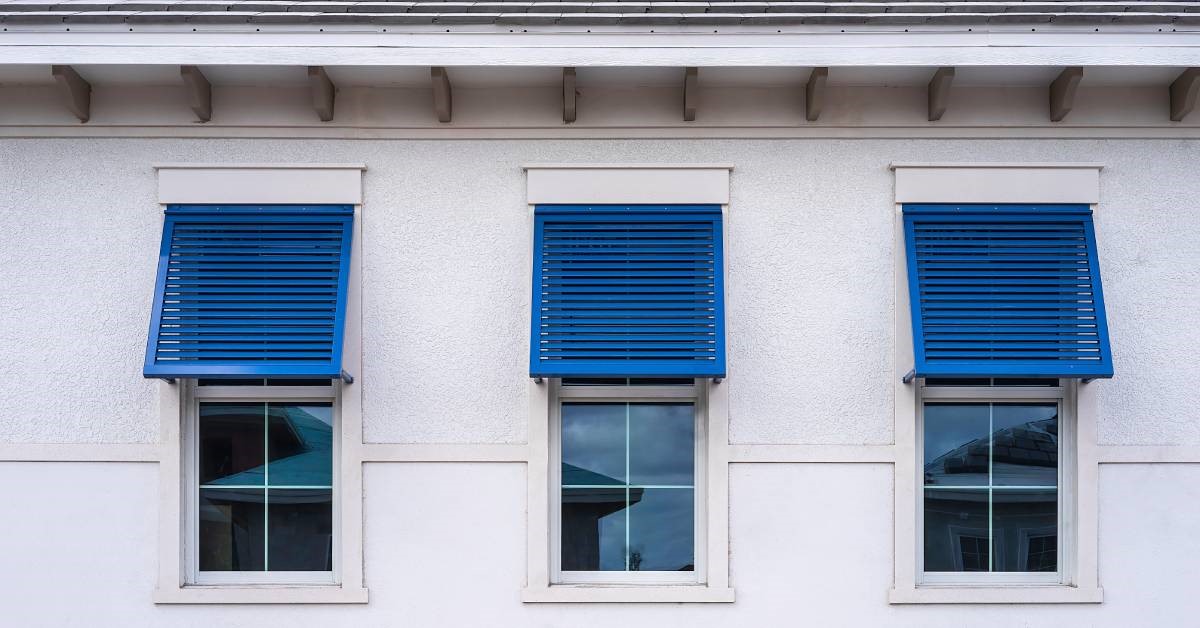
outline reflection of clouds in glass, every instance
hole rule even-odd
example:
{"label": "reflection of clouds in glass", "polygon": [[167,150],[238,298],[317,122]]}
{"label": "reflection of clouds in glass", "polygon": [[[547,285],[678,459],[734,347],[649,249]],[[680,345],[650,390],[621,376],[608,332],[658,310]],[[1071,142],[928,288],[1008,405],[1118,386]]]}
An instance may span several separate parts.
{"label": "reflection of clouds in glass", "polygon": [[695,430],[694,410],[692,404],[632,404],[630,419],[630,480],[631,484],[690,486],[693,482],[694,470]]}
{"label": "reflection of clouds in glass", "polygon": [[574,403],[562,405],[562,463],[623,482],[625,478],[625,404],[591,404]]}

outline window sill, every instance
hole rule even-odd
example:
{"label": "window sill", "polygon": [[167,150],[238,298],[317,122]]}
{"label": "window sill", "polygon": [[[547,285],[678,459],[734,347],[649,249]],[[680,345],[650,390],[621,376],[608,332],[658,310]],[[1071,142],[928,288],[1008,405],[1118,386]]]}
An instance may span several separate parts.
{"label": "window sill", "polygon": [[154,594],[154,603],[159,604],[364,604],[368,602],[368,588],[345,588],[338,586],[305,585],[295,586],[273,585],[215,586],[209,585],[192,585],[169,590],[157,589]]}
{"label": "window sill", "polygon": [[527,588],[522,591],[522,601],[527,603],[734,603],[734,589],[702,586],[669,586],[579,585],[554,585],[549,587],[535,587]]}
{"label": "window sill", "polygon": [[888,596],[890,604],[1097,604],[1103,602],[1103,588],[1082,588],[1062,585],[998,586],[961,586],[923,586],[915,588],[899,588],[891,589]]}

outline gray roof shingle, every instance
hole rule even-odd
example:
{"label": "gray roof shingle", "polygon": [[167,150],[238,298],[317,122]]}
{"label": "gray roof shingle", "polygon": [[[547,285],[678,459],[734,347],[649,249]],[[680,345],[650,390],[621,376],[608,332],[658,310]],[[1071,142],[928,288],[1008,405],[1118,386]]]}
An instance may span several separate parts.
{"label": "gray roof shingle", "polygon": [[576,0],[551,1],[543,0],[432,0],[347,2],[323,0],[266,1],[262,0],[59,0],[0,0],[0,22],[13,24],[114,23],[149,24],[439,24],[568,25],[575,26],[613,24],[646,25],[698,24],[711,25],[815,24],[819,25],[1028,24],[1195,24],[1200,22],[1200,2],[1180,0],[1138,0],[1126,2],[1069,0],[957,0],[951,1],[909,0],[790,0],[786,1],[728,0],[709,2],[690,0],[608,0],[591,2]]}

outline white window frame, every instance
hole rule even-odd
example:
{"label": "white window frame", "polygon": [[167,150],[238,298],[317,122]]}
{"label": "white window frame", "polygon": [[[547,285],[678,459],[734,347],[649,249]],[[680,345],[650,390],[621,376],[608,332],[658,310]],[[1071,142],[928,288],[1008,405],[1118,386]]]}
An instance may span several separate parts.
{"label": "white window frame", "polygon": [[[246,583],[237,575],[224,576],[207,574],[201,579],[193,570],[195,541],[188,523],[193,486],[189,474],[192,453],[191,432],[195,425],[196,389],[204,396],[223,395],[253,399],[273,394],[263,387],[198,387],[193,380],[158,382],[160,437],[164,445],[159,463],[158,508],[158,577],[153,599],[156,604],[364,604],[369,600],[363,574],[362,464],[366,450],[362,440],[362,386],[358,383],[335,383],[318,394],[323,401],[334,400],[335,426],[334,487],[335,568],[332,576],[312,581],[312,575],[284,574]],[[342,365],[352,376],[361,374],[362,188],[363,164],[176,163],[156,165],[159,204],[326,204],[353,205],[355,213],[344,334]],[[299,398],[313,398],[322,387],[297,387]]]}
{"label": "white window frame", "polygon": [[924,505],[916,509],[918,544],[916,561],[919,585],[1007,586],[1016,585],[1070,585],[1075,581],[1072,569],[1076,538],[1075,532],[1077,515],[1076,484],[1076,440],[1074,390],[1077,384],[1070,380],[1061,380],[1058,386],[927,386],[924,380],[917,380],[919,388],[916,432],[915,465],[917,489],[923,505],[924,481],[923,473],[924,413],[925,402],[972,403],[1056,403],[1058,407],[1058,476],[1057,480],[1058,524],[1058,572],[926,572],[923,567],[924,553]]}
{"label": "white window frame", "polygon": [[[703,474],[698,474],[696,487],[697,503],[702,503],[705,514],[703,542],[697,539],[696,580],[692,583],[629,582],[624,584],[590,583],[554,583],[553,570],[559,565],[550,548],[560,541],[551,533],[552,505],[559,501],[550,491],[558,485],[552,478],[550,425],[558,404],[556,388],[552,381],[529,381],[530,410],[528,435],[529,453],[527,496],[527,581],[521,597],[525,603],[726,603],[734,601],[734,591],[729,585],[728,493],[729,489],[728,384],[706,381],[698,390],[697,407],[705,408],[705,445]],[[531,226],[534,208],[537,204],[713,204],[722,206],[724,229],[728,231],[731,165],[708,163],[659,164],[569,163],[525,164],[527,209]],[[529,242],[532,251],[532,232]]]}
{"label": "white window frame", "polygon": [[332,570],[317,572],[273,571],[200,571],[199,566],[199,408],[202,403],[219,402],[278,403],[327,403],[331,405],[333,418],[332,434],[340,433],[340,406],[341,382],[333,382],[328,386],[291,386],[231,385],[201,386],[189,379],[182,383],[187,389],[187,406],[184,417],[183,448],[185,467],[186,515],[186,585],[262,585],[266,584],[317,585],[338,584],[341,560],[341,494],[339,476],[341,446],[340,439],[332,438]]}
{"label": "white window frame", "polygon": [[[704,497],[706,482],[707,412],[703,403],[706,380],[694,380],[693,385],[564,386],[559,378],[549,381],[551,388],[550,457],[551,495],[551,585],[571,584],[688,585],[703,585],[706,579],[705,558],[707,509]],[[693,572],[664,571],[565,571],[561,570],[561,409],[563,403],[664,403],[673,401],[693,403],[694,413],[694,460],[693,493],[694,499]]]}
{"label": "white window frame", "polygon": [[1060,583],[1006,583],[996,579],[983,583],[937,583],[924,580],[920,564],[923,554],[919,515],[923,483],[918,475],[918,416],[922,410],[920,382],[903,383],[914,362],[902,206],[907,203],[1064,203],[1087,204],[1097,211],[1100,200],[1100,163],[1010,163],[927,162],[890,164],[895,176],[893,216],[893,240],[895,299],[895,327],[894,394],[895,398],[894,529],[894,584],[888,595],[891,604],[963,604],[1100,603],[1104,600],[1098,572],[1098,449],[1096,440],[1097,396],[1095,385],[1069,381],[1064,396],[1071,406],[1075,436],[1073,440],[1074,518],[1071,528],[1060,530],[1060,543],[1069,542],[1074,551],[1064,554],[1059,566],[1065,575]]}

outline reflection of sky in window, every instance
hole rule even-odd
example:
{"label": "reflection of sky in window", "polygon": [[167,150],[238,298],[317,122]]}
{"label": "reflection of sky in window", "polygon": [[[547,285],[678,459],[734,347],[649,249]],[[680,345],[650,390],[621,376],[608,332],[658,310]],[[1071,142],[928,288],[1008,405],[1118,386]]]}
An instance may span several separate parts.
{"label": "reflection of sky in window", "polygon": [[625,404],[562,404],[562,462],[613,479],[615,483],[623,483],[625,479]]}
{"label": "reflection of sky in window", "polygon": [[[628,439],[630,483],[639,484],[692,486],[694,470],[694,410],[692,404],[628,404]],[[562,405],[562,463],[624,482],[626,465],[626,404],[580,404]]]}

